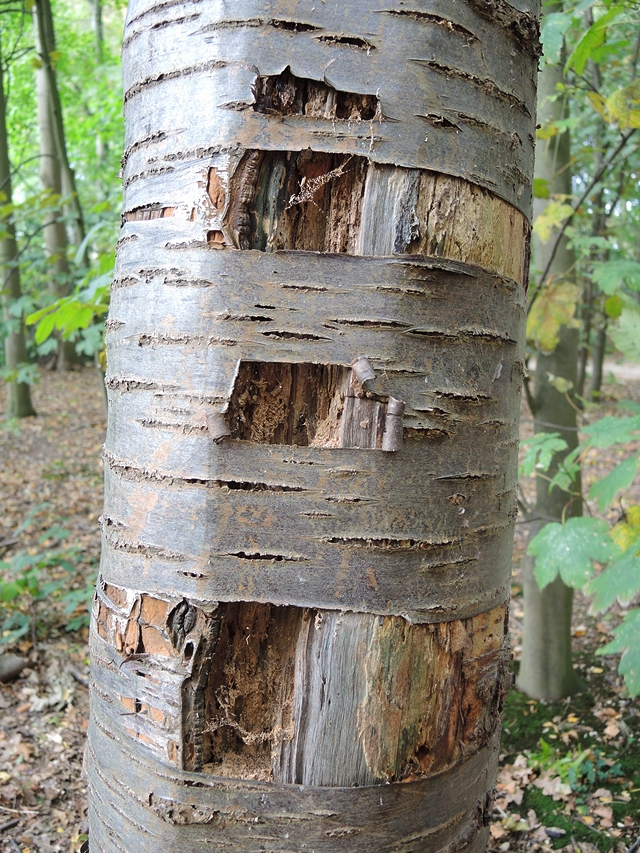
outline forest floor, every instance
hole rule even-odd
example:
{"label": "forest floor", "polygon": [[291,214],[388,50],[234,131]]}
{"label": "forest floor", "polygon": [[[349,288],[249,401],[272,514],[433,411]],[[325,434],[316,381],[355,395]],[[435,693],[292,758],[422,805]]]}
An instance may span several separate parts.
{"label": "forest floor", "polygon": [[[0,578],[6,602],[0,601],[0,650],[21,654],[30,662],[16,679],[0,686],[0,853],[77,852],[87,836],[86,791],[81,768],[88,712],[87,607],[98,564],[100,541],[98,523],[102,502],[101,448],[105,431],[105,416],[97,371],[89,369],[66,375],[44,373],[32,393],[39,417],[0,425]],[[625,853],[640,836],[640,699],[632,700],[616,671],[617,659],[596,655],[621,617],[616,611],[603,617],[590,616],[587,600],[577,594],[574,615],[574,648],[576,665],[589,690],[557,703],[536,702],[512,689],[504,718],[501,766],[491,834],[491,853],[534,853],[554,848],[571,853]],[[610,375],[602,405],[588,412],[588,420],[614,412],[619,399],[640,400],[640,371],[616,371],[617,383]],[[517,525],[511,627],[516,670],[522,631],[522,601],[519,568],[526,545],[526,524]],[[604,474],[619,461],[614,448],[587,459],[585,481]],[[523,433],[530,433],[531,425],[523,409]],[[523,484],[525,496],[531,497],[532,482]],[[0,412],[4,409],[4,390],[0,385]]]}

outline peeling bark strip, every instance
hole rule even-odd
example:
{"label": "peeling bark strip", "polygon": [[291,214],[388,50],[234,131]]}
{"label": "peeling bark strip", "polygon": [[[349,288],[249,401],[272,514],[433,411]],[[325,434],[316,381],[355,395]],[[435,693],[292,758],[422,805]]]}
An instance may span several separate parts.
{"label": "peeling bark strip", "polygon": [[528,240],[537,23],[525,0],[466,0],[429,2],[241,0],[231,5],[214,0],[132,0],[125,39],[127,150],[124,161],[125,209],[107,330],[109,407],[101,574],[94,604],[91,637],[93,683],[89,754],[91,853],[188,853],[203,850],[357,853],[481,853],[485,846],[501,713],[510,681],[505,602],[510,575]]}
{"label": "peeling bark strip", "polygon": [[491,803],[484,797],[478,801],[477,792],[492,786],[498,759],[497,738],[466,761],[445,772],[420,781],[344,789],[286,785],[246,780],[223,780],[177,770],[156,759],[150,752],[130,742],[118,723],[114,729],[109,707],[99,695],[94,700],[88,754],[91,832],[98,810],[104,829],[99,838],[91,834],[91,850],[154,853],[159,850],[199,853],[208,847],[254,853],[267,850],[276,853],[298,853],[304,849],[318,853],[342,853],[346,850],[365,850],[369,853],[432,853],[448,850],[482,853],[486,845]]}
{"label": "peeling bark strip", "polygon": [[[138,116],[127,121],[127,172],[141,174],[203,144],[228,150],[231,142],[240,151],[254,148],[300,151],[306,149],[366,157],[371,161],[458,175],[496,193],[530,215],[534,139],[527,105],[535,104],[535,62],[530,61],[538,50],[536,10],[518,12],[502,0],[450,3],[432,0],[427,9],[397,10],[386,0],[365,0],[317,5],[301,0],[287,4],[283,16],[266,13],[277,7],[261,0],[246,0],[229,11],[227,3],[190,0],[175,7],[147,0],[132,2],[123,57],[127,116]],[[443,118],[442,124],[425,126],[423,116],[435,113]],[[302,100],[314,102],[320,94],[324,110],[304,108]],[[190,80],[190,97],[183,98],[185,79]],[[194,66],[192,56],[211,58]],[[272,118],[279,111],[285,117],[275,125]],[[269,107],[263,103],[266,90],[271,95]],[[199,15],[186,26],[184,16]],[[153,74],[149,74],[149,57],[153,57]],[[176,131],[160,138],[169,126]]]}

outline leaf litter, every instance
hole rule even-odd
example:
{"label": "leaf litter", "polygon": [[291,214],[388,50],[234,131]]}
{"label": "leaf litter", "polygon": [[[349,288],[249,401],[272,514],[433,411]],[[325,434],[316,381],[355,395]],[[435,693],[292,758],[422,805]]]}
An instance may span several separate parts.
{"label": "leaf litter", "polygon": [[[37,584],[26,587],[9,603],[0,604],[0,624],[7,613],[27,630],[8,644],[6,629],[0,652],[15,652],[28,660],[18,679],[0,685],[0,851],[15,853],[76,853],[88,835],[86,789],[82,768],[88,713],[87,591],[95,580],[100,544],[98,520],[102,502],[102,474],[101,449],[104,439],[106,420],[97,371],[90,368],[67,374],[43,373],[40,382],[31,388],[38,417],[0,423],[0,583],[14,583],[16,566],[37,566]],[[5,409],[5,387],[0,384],[0,411]],[[40,558],[54,553],[57,559]],[[75,623],[76,631],[66,630]]]}

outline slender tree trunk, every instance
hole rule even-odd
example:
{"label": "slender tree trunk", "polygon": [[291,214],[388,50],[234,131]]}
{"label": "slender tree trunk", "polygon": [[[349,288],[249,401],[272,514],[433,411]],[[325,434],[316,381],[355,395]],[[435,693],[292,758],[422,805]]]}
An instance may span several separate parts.
{"label": "slender tree trunk", "polygon": [[606,350],[607,324],[607,317],[602,315],[600,324],[597,326],[592,356],[592,372],[589,387],[589,395],[590,399],[597,400],[600,396],[603,378],[603,366]]}
{"label": "slender tree trunk", "polygon": [[[52,101],[53,97],[51,67],[49,62],[47,22],[42,0],[37,0],[33,8],[36,50],[42,61],[42,65],[36,69],[36,86],[40,155],[40,180],[43,188],[56,197],[62,196],[62,187],[60,150],[56,138],[56,131]],[[71,276],[67,254],[68,250],[68,241],[66,229],[60,215],[60,208],[48,208],[45,214],[44,241],[50,267],[49,288],[56,297],[67,296],[71,289]],[[73,342],[59,339],[57,366],[59,370],[67,370],[78,361]]]}
{"label": "slender tree trunk", "polygon": [[65,210],[69,217],[69,242],[77,248],[82,244],[85,234],[83,215],[77,190],[74,172],[69,162],[61,104],[55,71],[51,59],[51,54],[55,49],[55,35],[50,0],[34,0],[34,15],[37,36],[36,41],[37,50],[43,66],[37,73],[41,79],[40,84],[50,112],[50,130],[57,155],[61,192],[65,197]]}
{"label": "slender tree trunk", "polygon": [[[0,222],[4,235],[0,240],[0,257],[1,289],[3,315],[7,330],[4,343],[5,349],[5,364],[8,371],[13,372],[28,361],[27,355],[22,314],[18,317],[11,315],[11,306],[21,295],[18,261],[18,251],[12,214],[8,213]],[[12,187],[6,123],[6,104],[4,90],[2,66],[2,59],[0,55],[0,191],[3,205],[12,205]],[[7,418],[19,418],[36,415],[35,409],[32,404],[29,384],[12,380],[7,382]]]}
{"label": "slender tree trunk", "polygon": [[[580,681],[573,669],[571,650],[571,619],[573,591],[559,579],[540,591],[533,573],[533,558],[526,556],[524,562],[524,622],[523,645],[517,686],[531,697],[553,700],[576,692],[580,687]],[[578,330],[564,327],[561,332],[559,344],[551,355],[538,353],[535,377],[534,404],[534,432],[558,432],[572,450],[578,443],[576,415],[577,406],[572,398],[576,387],[577,371]],[[535,175],[548,181],[551,194],[571,195],[570,142],[568,131],[559,134],[537,149]],[[539,476],[536,483],[536,502],[530,536],[534,536],[545,523],[581,514],[582,508],[580,497],[571,497],[556,488],[550,493],[547,479]],[[563,100],[557,98],[557,84],[562,81],[562,67],[546,65],[539,78],[539,121],[542,125],[566,117]],[[575,257],[564,238],[557,251],[550,273],[550,278],[570,280],[574,277]],[[534,238],[534,258],[538,267],[543,268],[551,243],[543,244]],[[569,381],[573,390],[568,394],[557,391],[549,377],[560,377]],[[547,202],[536,198],[534,205],[534,215],[539,214]],[[552,477],[562,457],[558,455],[548,474]]]}
{"label": "slender tree trunk", "polygon": [[[502,707],[509,679],[506,616],[511,560],[526,274],[537,24],[530,14],[472,4],[457,9],[455,22],[372,2],[241,5],[230,20],[222,3],[168,10],[161,4],[131,3],[125,39],[126,114],[125,209],[108,329],[110,403],[103,558],[92,620],[92,718],[90,735],[91,851],[196,851],[206,843],[238,851],[479,851],[485,848]],[[495,62],[487,85],[486,56]]]}
{"label": "slender tree trunk", "polygon": [[92,16],[92,27],[94,35],[94,39],[96,59],[99,64],[102,60],[103,56],[104,34],[102,8],[102,0],[89,0]]}

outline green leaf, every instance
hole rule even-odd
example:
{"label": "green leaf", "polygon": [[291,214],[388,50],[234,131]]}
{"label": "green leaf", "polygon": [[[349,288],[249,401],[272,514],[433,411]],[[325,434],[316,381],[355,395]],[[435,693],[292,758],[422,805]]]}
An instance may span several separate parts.
{"label": "green leaf", "polygon": [[581,469],[579,458],[581,446],[578,446],[562,460],[558,466],[558,470],[549,483],[549,494],[556,487],[564,491],[569,492],[579,476]]}
{"label": "green leaf", "polygon": [[618,492],[623,490],[629,487],[635,478],[639,459],[638,454],[630,457],[619,464],[607,475],[600,480],[593,484],[590,490],[589,497],[598,501],[598,507],[601,512],[612,502]]}
{"label": "green leaf", "polygon": [[49,313],[48,315],[44,316],[38,324],[35,335],[35,340],[37,344],[39,344],[46,340],[51,334],[55,327],[55,314]]}
{"label": "green leaf", "polygon": [[640,545],[640,505],[635,504],[630,506],[626,509],[624,517],[621,521],[614,525],[609,534],[615,543],[624,551],[628,550],[632,546],[638,549]]}
{"label": "green leaf", "polygon": [[574,213],[573,208],[569,204],[559,201],[551,201],[536,218],[533,225],[533,231],[543,244],[549,240],[554,229],[559,228],[564,221]]}
{"label": "green leaf", "polygon": [[533,191],[535,198],[539,198],[546,199],[550,198],[550,192],[549,183],[547,179],[541,178],[534,178]]}
{"label": "green leaf", "polygon": [[554,457],[557,453],[567,449],[568,445],[558,432],[548,433],[543,432],[521,442],[521,445],[527,447],[521,467],[521,472],[530,477],[535,469],[542,472],[547,471]]}
{"label": "green leaf", "polygon": [[609,23],[623,10],[623,6],[619,5],[613,7],[607,12],[596,20],[583,35],[570,55],[565,67],[565,71],[573,68],[579,76],[582,74],[587,63],[596,49],[603,45],[606,39],[606,29]]}
{"label": "green leaf", "polygon": [[564,281],[552,281],[541,289],[531,308],[527,321],[527,340],[544,354],[552,353],[560,341],[560,329],[564,326],[577,327],[578,323],[574,316],[577,304],[580,298],[580,289],[574,284]]}
{"label": "green leaf", "polygon": [[588,438],[589,447],[606,448],[616,444],[628,443],[638,438],[640,430],[640,415],[629,417],[623,417],[609,416],[602,418],[587,426],[582,430]]}
{"label": "green leaf", "polygon": [[608,524],[601,519],[576,517],[568,519],[565,524],[549,523],[542,528],[529,544],[528,552],[535,557],[535,576],[540,588],[543,589],[560,575],[565,584],[574,588],[581,588],[594,575],[592,561],[608,562],[619,553],[619,549],[608,535]]}
{"label": "green leaf", "polygon": [[635,401],[631,400],[622,400],[618,402],[618,407],[623,410],[631,412],[631,413],[640,415],[640,404]]}
{"label": "green leaf", "polygon": [[606,100],[606,109],[610,123],[616,123],[621,130],[640,127],[640,78],[613,92]]}
{"label": "green leaf", "polygon": [[640,263],[630,260],[615,260],[594,264],[591,276],[605,294],[611,295],[624,284],[632,290],[640,291]]}
{"label": "green leaf", "polygon": [[0,601],[7,603],[12,601],[20,595],[21,595],[24,590],[24,584],[19,581],[13,581],[0,584]]}
{"label": "green leaf", "polygon": [[564,41],[564,35],[571,24],[572,15],[565,13],[550,13],[543,16],[541,31],[541,39],[543,46],[544,57],[546,64],[558,64],[560,61],[560,56]]}
{"label": "green leaf", "polygon": [[636,361],[640,361],[640,313],[637,308],[626,305],[622,310],[617,322],[616,327],[612,330],[611,335],[614,344],[629,360]]}
{"label": "green leaf", "polygon": [[619,666],[619,672],[625,677],[625,681],[631,695],[636,697],[640,692],[640,609],[635,609],[626,614],[622,624],[614,630],[615,639],[601,649],[598,654],[623,653]]}
{"label": "green leaf", "polygon": [[615,560],[600,574],[589,582],[585,590],[587,594],[595,596],[592,605],[593,612],[600,612],[609,608],[617,598],[622,606],[628,605],[640,588],[640,557],[636,554],[637,548],[633,546]]}
{"label": "green leaf", "polygon": [[567,394],[573,387],[573,382],[561,376],[557,376],[547,371],[546,375],[550,385],[561,394]]}
{"label": "green leaf", "polygon": [[613,319],[618,319],[622,312],[624,304],[620,296],[617,294],[606,298],[604,309],[606,315]]}

